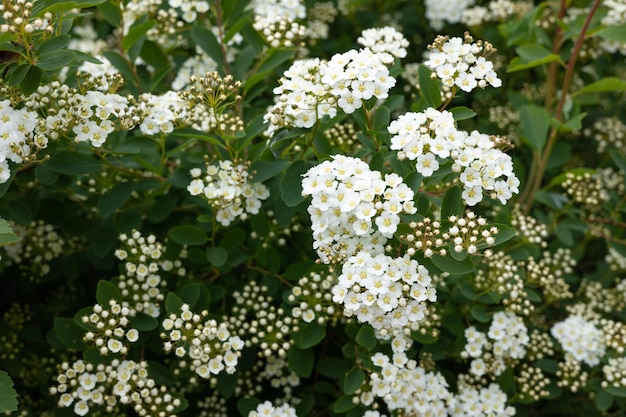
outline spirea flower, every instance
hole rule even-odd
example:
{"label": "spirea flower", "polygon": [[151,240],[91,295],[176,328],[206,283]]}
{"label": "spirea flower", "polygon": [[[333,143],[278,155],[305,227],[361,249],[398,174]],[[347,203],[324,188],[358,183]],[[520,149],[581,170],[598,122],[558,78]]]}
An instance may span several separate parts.
{"label": "spirea flower", "polygon": [[452,398],[450,409],[450,415],[453,417],[508,417],[516,415],[515,407],[507,406],[508,397],[497,383],[491,383],[488,387],[478,388],[468,386],[464,386],[460,388],[458,393]]}
{"label": "spirea flower", "polygon": [[248,417],[297,417],[295,409],[288,404],[284,404],[280,406],[276,406],[269,401],[264,402],[259,404],[256,409],[251,411],[248,415]]}
{"label": "spirea flower", "polygon": [[576,361],[583,362],[591,366],[597,365],[604,354],[606,349],[603,332],[594,325],[593,323],[582,317],[577,315],[571,315],[566,319],[555,324],[551,329],[551,333],[559,342],[564,351],[569,355],[573,357]]}
{"label": "spirea flower", "polygon": [[405,58],[407,54],[406,48],[410,45],[408,41],[401,32],[390,26],[386,26],[381,28],[373,28],[364,30],[361,35],[357,40],[359,44],[369,49],[375,53],[388,53],[398,58]]}

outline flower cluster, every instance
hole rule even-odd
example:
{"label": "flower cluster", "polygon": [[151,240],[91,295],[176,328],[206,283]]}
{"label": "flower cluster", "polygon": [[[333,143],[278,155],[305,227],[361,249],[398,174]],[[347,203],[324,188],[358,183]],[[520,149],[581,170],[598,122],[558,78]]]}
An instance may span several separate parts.
{"label": "flower cluster", "polygon": [[288,302],[296,304],[292,309],[292,316],[297,319],[301,319],[306,323],[316,322],[323,325],[329,320],[334,324],[337,320],[337,315],[330,291],[336,280],[333,275],[312,272],[307,276],[302,277],[295,286],[291,289],[291,293],[288,297]]}
{"label": "flower cluster", "polygon": [[356,40],[359,44],[369,49],[375,53],[387,53],[397,58],[404,58],[408,54],[406,49],[409,45],[409,43],[401,32],[390,26],[384,26],[386,27],[367,29],[361,32],[361,36]]}
{"label": "flower cluster", "polygon": [[4,183],[10,178],[11,174],[8,162],[21,163],[31,155],[31,152],[46,147],[48,139],[34,132],[38,122],[38,117],[36,113],[25,109],[14,109],[9,100],[2,100],[0,103],[0,119],[2,122],[0,125],[0,183]]}
{"label": "flower cluster", "polygon": [[0,26],[0,33],[25,34],[41,33],[43,35],[49,35],[54,32],[55,28],[52,22],[54,16],[50,11],[42,15],[40,13],[32,14],[33,5],[37,2],[26,0],[17,0],[12,2],[0,4],[0,14],[2,17],[2,23]]}
{"label": "flower cluster", "polygon": [[603,389],[609,386],[613,386],[626,387],[626,357],[617,357],[615,358],[609,358],[608,363],[602,367],[602,371],[604,376],[602,383]]}
{"label": "flower cluster", "polygon": [[534,310],[534,305],[528,300],[528,296],[524,288],[524,280],[522,276],[521,269],[511,256],[503,252],[499,251],[484,259],[484,268],[477,269],[475,278],[475,288],[480,291],[488,292],[492,291],[497,293],[503,297],[502,302],[506,310],[510,311],[516,314],[527,316]]}
{"label": "flower cluster", "polygon": [[428,20],[431,27],[436,30],[441,30],[444,26],[444,22],[452,23],[452,24],[460,22],[462,17],[463,11],[473,4],[475,0],[456,0],[445,2],[437,0],[427,0],[424,2],[426,10],[426,17]]}
{"label": "flower cluster", "polygon": [[356,158],[339,155],[334,155],[332,160],[325,161],[309,170],[303,177],[302,185],[303,189],[302,194],[306,196],[311,195],[312,199],[308,211],[311,217],[314,241],[314,247],[323,263],[336,263],[361,251],[367,252],[373,256],[384,252],[384,244],[396,231],[402,214],[413,214],[417,211],[413,203],[414,192],[407,186],[397,174],[388,174],[383,178],[379,171],[372,171],[366,163]]}
{"label": "flower cluster", "polygon": [[[240,352],[244,346],[243,340],[238,336],[232,335],[225,323],[218,324],[216,320],[210,319],[206,320],[208,312],[204,311],[200,314],[193,313],[187,304],[182,304],[179,315],[171,313],[162,323],[163,331],[160,336],[164,339],[164,350],[168,353],[173,351],[177,357],[192,359],[188,367],[201,377],[207,379],[224,371],[229,374],[234,373],[239,360]],[[182,362],[180,366],[185,366],[187,362]]]}
{"label": "flower cluster", "polygon": [[584,130],[584,136],[591,137],[597,142],[598,148],[598,152],[602,153],[606,151],[614,148],[623,153],[626,153],[626,125],[618,117],[615,116],[611,117],[604,117],[597,120],[592,127]]}
{"label": "flower cluster", "polygon": [[218,222],[224,226],[228,226],[238,217],[245,221],[248,214],[257,214],[261,206],[261,201],[269,197],[269,191],[266,186],[260,183],[251,183],[248,168],[249,163],[234,163],[229,160],[225,160],[216,165],[206,163],[206,171],[205,176],[198,167],[191,170],[191,175],[193,179],[187,188],[191,195],[198,195],[205,199],[216,210],[215,214]]}
{"label": "flower cluster", "polygon": [[134,316],[138,312],[142,312],[156,318],[161,314],[159,304],[163,301],[164,297],[161,290],[166,284],[159,273],[161,266],[159,265],[164,251],[163,245],[157,241],[154,235],[143,237],[139,231],[133,231],[130,236],[122,234],[118,237],[125,247],[115,250],[115,255],[120,261],[124,261],[125,274],[120,275],[117,285],[121,292],[124,299],[123,305],[130,309],[130,315]]}
{"label": "flower cluster", "polygon": [[558,248],[553,254],[549,251],[544,251],[542,257],[539,261],[535,261],[534,258],[529,258],[526,262],[526,281],[527,285],[537,285],[542,288],[547,300],[560,300],[570,298],[574,296],[565,278],[567,275],[572,273],[576,263],[572,256],[571,250],[562,248]]}
{"label": "flower cluster", "polygon": [[[377,353],[372,356],[372,363],[381,370],[370,375],[371,394],[384,400],[389,410],[403,410],[408,415],[448,416],[448,408],[446,404],[450,396],[447,382],[441,374],[434,372],[428,372],[417,364],[415,360],[407,358],[406,351],[411,343],[402,338],[404,341],[397,342],[397,337],[392,344],[393,354],[391,358],[382,353]],[[372,402],[372,397],[361,395],[361,401],[366,405]]]}
{"label": "flower cluster", "polygon": [[515,193],[519,192],[519,181],[513,171],[512,158],[497,148],[494,138],[476,131],[469,133],[457,129],[452,113],[445,111],[441,112],[429,107],[426,111],[418,113],[413,112],[405,113],[391,123],[388,129],[391,134],[391,149],[399,151],[399,157],[416,160],[416,170],[425,177],[429,177],[440,168],[440,160],[453,159],[452,170],[459,173],[459,178],[463,186],[462,196],[467,205],[475,205],[483,199],[483,190],[488,192],[503,204]]}
{"label": "flower cluster", "polygon": [[181,0],[168,0],[168,3],[171,8],[179,9],[182,18],[185,22],[190,23],[194,22],[198,19],[198,15],[207,13],[209,10],[209,1],[195,0],[191,1]]}
{"label": "flower cluster", "polygon": [[488,374],[496,376],[501,374],[512,361],[522,359],[526,352],[525,346],[530,342],[527,328],[521,318],[510,312],[499,311],[494,314],[492,322],[486,334],[479,331],[472,326],[464,330],[467,341],[461,356],[472,358],[470,369],[471,374],[479,377]]}
{"label": "flower cluster", "polygon": [[84,334],[83,340],[89,343],[93,343],[101,355],[106,355],[110,353],[124,355],[128,353],[128,347],[126,342],[135,343],[139,338],[139,332],[133,328],[128,329],[131,312],[128,307],[124,307],[114,300],[110,300],[109,305],[104,307],[99,304],[93,306],[92,313],[82,316],[81,320],[85,327],[91,329]]}
{"label": "flower cluster", "polygon": [[257,16],[253,25],[254,29],[258,31],[263,37],[268,45],[273,48],[285,47],[288,48],[300,46],[300,41],[305,37],[306,31],[306,27],[294,21],[276,16],[269,16],[267,17]]}
{"label": "flower cluster", "polygon": [[497,383],[492,383],[488,386],[480,389],[470,386],[464,386],[460,388],[458,393],[453,397],[450,407],[450,415],[454,417],[486,416],[493,417],[509,417],[515,415],[515,408],[506,404],[508,398]]}
{"label": "flower cluster", "polygon": [[250,5],[253,9],[255,15],[265,17],[273,16],[286,19],[290,21],[294,21],[298,19],[306,19],[306,8],[302,0],[253,0]]}
{"label": "flower cluster", "polygon": [[130,405],[140,415],[162,416],[175,417],[175,410],[182,405],[181,400],[166,392],[166,387],[158,387],[153,379],[149,377],[147,363],[115,359],[109,364],[101,364],[95,365],[79,360],[70,365],[67,361],[59,367],[60,372],[57,377],[57,386],[50,389],[51,395],[59,395],[59,407],[72,407],[75,414],[79,416],[85,416],[91,411],[100,411],[109,415],[118,414],[122,405]]}
{"label": "flower cluster", "polygon": [[431,285],[431,278],[427,269],[407,255],[401,258],[392,258],[383,254],[373,256],[369,253],[361,251],[354,256],[350,257],[343,263],[342,272],[338,279],[338,283],[332,288],[333,301],[344,306],[344,313],[348,316],[356,316],[359,321],[371,324],[376,330],[399,329],[409,326],[416,329],[419,321],[425,318],[426,301],[433,302],[437,300],[435,287]]}
{"label": "flower cluster", "polygon": [[583,362],[591,366],[597,365],[604,354],[606,349],[603,332],[594,325],[594,323],[578,315],[570,315],[568,318],[555,324],[551,329],[551,333],[559,342],[562,348],[566,353],[566,358],[570,357],[579,362]]}
{"label": "flower cluster", "polygon": [[326,65],[320,67],[321,82],[330,89],[330,93],[337,99],[337,104],[345,113],[350,114],[362,107],[364,102],[374,98],[383,99],[388,97],[388,91],[395,85],[396,81],[389,73],[388,65],[392,64],[394,60],[393,55],[383,52],[377,54],[366,48],[361,50],[351,50],[345,53],[333,55]]}
{"label": "flower cluster", "polygon": [[490,43],[480,41],[474,42],[473,38],[466,33],[464,38],[456,37],[439,36],[429,48],[431,52],[428,60],[423,63],[434,71],[433,75],[440,79],[444,85],[451,87],[455,86],[466,92],[471,92],[475,87],[484,88],[488,85],[498,88],[503,84],[494,70],[494,64],[485,58],[496,51]]}
{"label": "flower cluster", "polygon": [[177,92],[169,91],[161,95],[156,95],[149,93],[145,93],[139,96],[138,109],[141,115],[141,122],[139,126],[142,133],[149,136],[171,133],[175,128],[187,121],[188,115],[188,107],[186,102]]}
{"label": "flower cluster", "polygon": [[493,0],[484,6],[476,6],[465,9],[462,14],[461,21],[468,26],[477,26],[491,22],[498,22],[505,21],[513,16],[522,16],[529,12],[533,7],[533,3],[530,1],[504,0]]}
{"label": "flower cluster", "polygon": [[276,406],[269,401],[265,401],[257,406],[255,410],[251,411],[248,415],[248,417],[297,417],[296,410],[289,405],[288,404],[284,404],[280,406]]}

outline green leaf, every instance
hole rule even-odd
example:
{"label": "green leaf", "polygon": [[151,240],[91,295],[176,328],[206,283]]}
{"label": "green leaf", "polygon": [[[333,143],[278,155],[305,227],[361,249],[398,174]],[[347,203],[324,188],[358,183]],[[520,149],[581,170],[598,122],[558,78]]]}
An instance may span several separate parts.
{"label": "green leaf", "polygon": [[302,175],[309,169],[310,165],[305,161],[297,160],[288,167],[283,176],[280,182],[280,190],[282,199],[288,207],[294,207],[306,199],[302,194]]}
{"label": "green leaf", "polygon": [[142,23],[136,23],[131,26],[127,34],[122,41],[122,46],[124,50],[128,51],[135,43],[139,42],[143,36],[145,40],[145,35],[151,28],[155,26],[156,20],[152,19]]}
{"label": "green leaf", "polygon": [[42,69],[36,66],[31,65],[23,78],[20,83],[20,90],[27,96],[33,93],[39,86],[43,73]]}
{"label": "green leaf", "polygon": [[449,257],[445,257],[440,255],[433,255],[431,259],[434,265],[438,268],[443,272],[447,272],[451,274],[465,274],[473,272],[475,269],[473,262],[468,258],[462,261],[458,261]]}
{"label": "green leaf", "polygon": [[626,24],[620,24],[622,25],[609,26],[600,30],[596,32],[597,35],[606,39],[622,43],[626,42]]}
{"label": "green leaf", "polygon": [[19,236],[14,233],[9,223],[4,219],[0,218],[0,246],[7,244],[15,243],[21,240]]}
{"label": "green leaf", "polygon": [[358,332],[355,339],[357,343],[365,348],[370,351],[374,349],[378,343],[378,340],[375,335],[374,329],[370,326],[364,325]]}
{"label": "green leaf", "polygon": [[40,55],[37,62],[37,67],[38,67],[45,71],[53,71],[58,70],[67,66],[75,59],[76,55],[73,51],[69,50],[58,50]]}
{"label": "green leaf", "polygon": [[474,306],[471,310],[471,315],[478,321],[482,323],[487,323],[491,321],[491,316],[487,311],[485,306],[479,304]]}
{"label": "green leaf", "polygon": [[343,389],[346,394],[353,394],[359,390],[363,385],[365,381],[365,372],[356,364],[345,376],[343,382]]}
{"label": "green leaf", "polygon": [[50,170],[67,175],[79,175],[90,174],[99,171],[102,165],[102,162],[90,154],[68,151],[59,151],[52,156],[48,162],[47,165]]}
{"label": "green leaf", "polygon": [[449,110],[453,115],[455,121],[458,121],[470,119],[476,116],[476,112],[475,112],[467,107],[463,106],[457,106],[450,109]]}
{"label": "green leaf", "polygon": [[548,112],[545,108],[530,104],[522,106],[519,110],[522,135],[534,150],[542,150],[546,142],[550,126],[550,117]]}
{"label": "green leaf", "polygon": [[227,250],[222,247],[210,247],[206,249],[207,260],[212,264],[217,267],[221,267],[226,263],[228,256]]}
{"label": "green leaf", "polygon": [[352,410],[357,407],[357,403],[353,401],[353,397],[350,395],[343,395],[336,400],[333,404],[332,408],[335,413],[344,413],[348,411]]}
{"label": "green leaf", "polygon": [[66,47],[69,43],[71,39],[71,35],[67,34],[57,36],[49,39],[42,43],[38,49],[39,54],[42,55],[46,53],[54,52]]}
{"label": "green leaf", "polygon": [[191,31],[191,36],[196,45],[200,47],[205,52],[218,64],[217,67],[223,72],[226,67],[223,52],[218,40],[214,34],[209,30],[199,25],[195,25]]}
{"label": "green leaf", "polygon": [[605,411],[609,409],[613,403],[614,397],[605,390],[600,389],[598,392],[597,390],[594,400],[595,405],[597,409],[601,411]]}
{"label": "green leaf", "polygon": [[180,300],[184,303],[188,305],[190,309],[194,309],[193,308],[197,303],[200,296],[201,290],[200,286],[203,285],[193,282],[189,282],[182,287],[178,291],[178,295],[180,296]]}
{"label": "green leaf", "polygon": [[167,235],[176,242],[183,245],[193,246],[197,246],[205,244],[209,240],[205,231],[199,227],[194,225],[187,224],[183,225],[176,226],[170,229]]}
{"label": "green leaf", "polygon": [[626,90],[626,82],[624,79],[616,77],[607,77],[587,85],[576,91],[572,93],[572,97],[582,94],[588,93],[607,92],[618,91],[622,91]]}
{"label": "green leaf", "polygon": [[308,378],[311,374],[313,369],[314,361],[314,355],[312,349],[299,349],[293,345],[287,353],[287,359],[289,367],[292,371],[301,377]]}
{"label": "green leaf", "polygon": [[515,228],[508,226],[504,224],[497,224],[495,223],[490,226],[498,228],[498,232],[495,236],[495,241],[494,246],[501,244],[511,239],[517,235],[517,231]]}
{"label": "green leaf", "polygon": [[461,196],[462,194],[461,187],[456,186],[449,189],[445,194],[443,198],[441,209],[441,219],[447,219],[451,216],[460,216],[463,214],[464,206]]}
{"label": "green leaf", "polygon": [[165,309],[167,314],[180,314],[181,308],[184,303],[174,292],[169,292],[165,300]]}
{"label": "green leaf", "polygon": [[150,316],[142,312],[138,312],[135,317],[130,318],[130,326],[140,331],[150,331],[155,329],[158,327],[159,323],[156,318]]}
{"label": "green leaf", "polygon": [[607,386],[605,389],[607,393],[608,393],[616,397],[625,398],[626,398],[626,387],[616,386]]}
{"label": "green leaf", "polygon": [[114,27],[119,27],[121,23],[122,19],[122,14],[118,5],[115,4],[111,1],[106,1],[106,2],[99,4],[97,8],[101,14],[105,21]]}
{"label": "green leaf", "polygon": [[176,378],[173,372],[162,364],[158,362],[154,361],[148,361],[148,372],[149,376],[153,379],[156,384],[162,386],[172,386],[176,384]]}
{"label": "green leaf", "polygon": [[18,408],[17,393],[13,388],[14,384],[8,374],[4,371],[0,371],[0,413],[6,413],[10,412],[17,411]]}
{"label": "green leaf", "polygon": [[532,45],[527,45],[516,48],[516,52],[520,56],[513,59],[507,68],[506,72],[509,73],[539,66],[556,61],[562,62],[560,56],[551,52],[550,50],[538,44],[530,44]]}
{"label": "green leaf", "polygon": [[54,319],[54,331],[59,341],[70,350],[82,351],[87,347],[83,341],[84,331],[74,322],[73,318],[59,317]]}
{"label": "green leaf", "polygon": [[237,408],[241,416],[246,417],[250,414],[251,411],[255,410],[262,401],[257,398],[251,397],[242,397],[237,402]]}
{"label": "green leaf", "polygon": [[253,175],[252,182],[262,182],[274,177],[285,171],[290,164],[288,161],[282,160],[275,160],[270,162],[260,161],[256,161],[252,163],[250,167],[250,171]]}
{"label": "green leaf", "polygon": [[104,308],[108,308],[110,300],[114,300],[118,303],[121,303],[123,299],[122,293],[117,286],[109,281],[105,280],[99,280],[97,286],[96,295],[96,299],[99,304]]}
{"label": "green leaf", "polygon": [[131,182],[123,182],[119,183],[99,197],[97,206],[100,216],[107,217],[112,214],[118,209],[123,206],[135,189],[136,184]]}
{"label": "green leaf", "polygon": [[560,193],[550,192],[540,190],[535,193],[534,198],[535,201],[542,203],[556,210],[561,210],[568,202],[568,198]]}
{"label": "green leaf", "polygon": [[420,104],[419,108],[422,110],[429,107],[438,108],[441,103],[441,89],[439,82],[431,77],[432,72],[429,68],[422,64],[420,64],[418,68],[418,81],[420,89]]}
{"label": "green leaf", "polygon": [[308,323],[302,325],[298,331],[293,336],[294,343],[297,348],[302,349],[306,349],[312,347],[316,345],[322,341],[326,335],[326,328],[314,323]]}

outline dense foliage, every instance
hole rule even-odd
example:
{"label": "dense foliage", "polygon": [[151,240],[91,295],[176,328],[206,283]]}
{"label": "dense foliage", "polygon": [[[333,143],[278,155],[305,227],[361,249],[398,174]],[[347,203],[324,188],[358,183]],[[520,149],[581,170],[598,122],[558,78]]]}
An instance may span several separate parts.
{"label": "dense foliage", "polygon": [[0,411],[17,416],[437,416],[623,415],[626,410],[626,61],[626,3],[622,0],[437,0],[413,1],[391,0],[3,0],[0,12]]}

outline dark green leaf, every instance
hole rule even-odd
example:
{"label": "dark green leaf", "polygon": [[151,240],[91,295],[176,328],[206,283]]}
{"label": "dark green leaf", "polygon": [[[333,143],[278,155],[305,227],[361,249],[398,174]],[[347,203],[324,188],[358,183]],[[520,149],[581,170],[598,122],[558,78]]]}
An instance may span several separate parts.
{"label": "dark green leaf", "polygon": [[343,386],[345,394],[353,394],[359,390],[363,385],[365,381],[365,372],[356,364],[345,376],[343,382]]}
{"label": "dark green leaf", "polygon": [[546,142],[550,125],[550,118],[549,114],[545,108],[530,104],[522,106],[519,110],[522,135],[534,150],[542,150]]}
{"label": "dark green leaf", "polygon": [[45,71],[53,71],[58,70],[67,66],[74,60],[76,55],[73,51],[69,50],[58,50],[40,55],[37,62],[37,67],[38,67]]}
{"label": "dark green leaf", "polygon": [[9,224],[6,220],[0,218],[0,245],[10,244],[17,242],[21,240],[21,238],[15,234]]}
{"label": "dark green leaf", "polygon": [[465,274],[473,272],[475,269],[473,262],[468,258],[462,261],[458,261],[447,256],[433,255],[431,259],[434,265],[443,272],[447,272],[451,274]]}
{"label": "dark green leaf", "polygon": [[587,85],[578,90],[571,95],[576,96],[580,94],[591,93],[603,92],[622,91],[626,90],[626,82],[624,79],[616,77],[607,77]]}
{"label": "dark green leaf", "polygon": [[189,282],[183,286],[179,291],[178,289],[178,294],[183,303],[187,304],[191,310],[196,304],[200,296],[201,291],[200,286],[202,285],[194,282]]}
{"label": "dark green leaf", "polygon": [[69,43],[71,39],[71,35],[67,34],[57,36],[49,39],[42,43],[38,49],[40,55],[47,53],[53,52],[66,47]]}
{"label": "dark green leaf", "polygon": [[176,226],[170,229],[167,235],[176,242],[183,245],[194,246],[202,245],[206,243],[208,239],[206,232],[198,226],[188,224]]}
{"label": "dark green leaf", "polygon": [[180,313],[182,305],[184,304],[182,300],[173,292],[169,292],[165,300],[165,309],[167,314],[174,314],[178,315]]}
{"label": "dark green leaf", "polygon": [[98,9],[107,23],[116,28],[120,26],[122,19],[122,14],[118,5],[113,3],[112,1],[107,1],[98,5]]}
{"label": "dark green leaf", "polygon": [[132,26],[124,37],[122,41],[122,46],[124,50],[128,50],[132,46],[140,40],[140,38],[144,37],[148,30],[155,26],[157,20],[149,20],[142,23],[137,23]]}
{"label": "dark green leaf", "polygon": [[322,341],[326,335],[326,328],[314,323],[308,323],[302,325],[299,330],[293,336],[294,343],[297,348],[302,349],[306,349],[316,345]]}
{"label": "dark green leaf", "polygon": [[422,110],[429,107],[437,108],[441,103],[441,96],[440,83],[431,77],[431,70],[421,63],[418,68],[418,81],[420,89],[420,109]]}
{"label": "dark green leaf", "polygon": [[616,397],[625,398],[626,398],[626,387],[618,386],[609,386],[605,388],[606,392]]}
{"label": "dark green leaf", "polygon": [[140,312],[130,319],[130,324],[131,328],[134,328],[140,331],[150,331],[155,329],[158,327],[159,323],[156,318],[150,316],[144,313]]}
{"label": "dark green leaf", "polygon": [[256,398],[252,397],[242,397],[237,402],[237,408],[239,412],[242,417],[248,417],[251,411],[255,410],[262,401]]}
{"label": "dark green leaf", "polygon": [[301,377],[308,378],[311,374],[313,369],[314,361],[314,355],[312,349],[299,349],[293,345],[289,350],[287,354],[287,359],[289,367],[292,371]]}
{"label": "dark green leaf", "polygon": [[342,359],[330,357],[322,357],[316,364],[316,369],[320,374],[330,378],[334,378],[338,379],[344,376],[350,368],[350,365],[346,359]]}
{"label": "dark green leaf", "polygon": [[352,410],[357,407],[357,403],[353,401],[353,397],[350,395],[343,395],[333,403],[333,411],[336,413],[344,413],[348,411]]}
{"label": "dark green leaf", "polygon": [[97,301],[103,308],[107,309],[111,300],[118,302],[116,303],[121,303],[123,299],[122,294],[117,286],[109,281],[105,280],[100,280],[97,285],[96,296]]}
{"label": "dark green leaf", "polygon": [[507,68],[507,72],[513,72],[535,67],[556,61],[561,61],[560,56],[551,52],[550,50],[538,44],[531,44],[517,48],[516,51],[518,53],[519,57],[513,59]]}
{"label": "dark green leaf", "polygon": [[207,256],[207,260],[212,264],[217,267],[223,266],[226,262],[228,258],[228,254],[227,250],[222,247],[209,247],[206,252]]}
{"label": "dark green leaf", "polygon": [[155,361],[148,361],[148,373],[150,377],[154,380],[157,385],[164,386],[172,386],[176,384],[176,378],[173,372],[169,369],[160,363]]}
{"label": "dark green leaf", "polygon": [[441,209],[441,219],[447,219],[451,216],[460,216],[463,214],[464,206],[461,196],[462,194],[461,187],[456,186],[449,189],[445,194],[443,198]]}
{"label": "dark green leaf", "polygon": [[474,318],[478,321],[482,323],[487,323],[491,321],[491,316],[487,311],[485,306],[478,304],[480,305],[476,305],[471,309],[471,313]]}
{"label": "dark green leaf", "polygon": [[79,175],[90,174],[100,170],[102,165],[102,162],[90,154],[68,151],[59,151],[51,157],[47,164],[49,169],[56,172],[67,175]]}
{"label": "dark green leaf", "polygon": [[59,341],[71,350],[82,351],[86,347],[84,341],[83,343],[84,332],[80,327],[75,324],[73,318],[59,317],[54,319],[54,330]]}
{"label": "dark green leaf", "polygon": [[253,176],[252,182],[262,182],[274,177],[281,173],[285,171],[290,164],[288,161],[282,160],[275,160],[270,162],[260,161],[256,161],[252,163],[250,167],[250,171]]}
{"label": "dark green leaf", "polygon": [[596,34],[603,38],[614,41],[622,43],[626,42],[626,24],[620,24],[622,25],[609,26],[599,30]]}
{"label": "dark green leaf", "polygon": [[449,110],[453,115],[454,119],[457,121],[465,120],[473,118],[476,114],[474,111],[464,106],[457,106],[450,109]]}
{"label": "dark green leaf", "polygon": [[517,235],[517,230],[512,227],[502,224],[495,224],[495,223],[491,225],[498,228],[498,232],[495,236],[495,241],[494,245],[498,245],[504,243],[512,238]]}
{"label": "dark green leaf", "polygon": [[7,373],[3,371],[0,371],[0,413],[7,413],[17,411],[18,405],[17,396],[17,392],[13,388],[13,382]]}
{"label": "dark green leaf", "polygon": [[215,35],[209,30],[199,25],[195,25],[191,31],[191,35],[194,42],[216,62],[223,73],[224,68],[226,68],[223,52],[219,42]]}
{"label": "dark green leaf", "polygon": [[36,66],[31,65],[23,78],[20,83],[20,90],[27,96],[31,94],[36,91],[39,86],[43,73],[42,69]]}
{"label": "dark green leaf", "polygon": [[302,194],[302,175],[309,169],[310,165],[305,161],[297,160],[288,167],[283,176],[280,182],[280,188],[282,199],[288,207],[292,207],[301,203],[305,198]]}
{"label": "dark green leaf", "polygon": [[540,190],[535,193],[534,198],[535,201],[542,203],[556,210],[561,210],[568,202],[567,197],[559,193],[543,191],[544,190]]}
{"label": "dark green leaf", "polygon": [[374,329],[370,326],[364,325],[358,332],[355,339],[357,343],[365,348],[370,351],[371,351],[377,346],[378,340],[375,335]]}
{"label": "dark green leaf", "polygon": [[594,400],[597,409],[601,411],[605,411],[609,409],[613,403],[614,397],[605,390],[600,389],[598,392],[597,390]]}
{"label": "dark green leaf", "polygon": [[115,185],[114,187],[107,191],[99,197],[97,206],[100,216],[107,217],[112,214],[118,209],[123,206],[135,189],[135,183],[131,182],[122,182]]}

